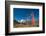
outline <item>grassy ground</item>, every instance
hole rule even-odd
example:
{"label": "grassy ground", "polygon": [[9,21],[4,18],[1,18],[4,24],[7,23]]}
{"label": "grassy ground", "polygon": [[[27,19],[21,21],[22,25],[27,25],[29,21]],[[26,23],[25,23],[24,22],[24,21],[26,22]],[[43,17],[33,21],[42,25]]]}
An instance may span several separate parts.
{"label": "grassy ground", "polygon": [[18,27],[32,27],[32,26],[28,24],[24,25],[26,24],[17,24],[13,26],[17,28]]}
{"label": "grassy ground", "polygon": [[25,27],[39,27],[39,21],[35,21],[35,25],[32,25],[31,21],[30,21],[23,23],[19,23],[18,21],[14,21],[14,22],[13,26],[14,24],[14,28]]}
{"label": "grassy ground", "polygon": [[39,26],[37,22],[34,26],[31,24],[16,24],[15,22],[14,28],[26,27],[38,27]]}

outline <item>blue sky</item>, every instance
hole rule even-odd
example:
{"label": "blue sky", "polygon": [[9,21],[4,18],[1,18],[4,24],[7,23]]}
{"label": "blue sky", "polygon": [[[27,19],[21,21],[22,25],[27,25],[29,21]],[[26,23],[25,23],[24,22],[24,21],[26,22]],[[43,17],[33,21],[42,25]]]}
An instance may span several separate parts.
{"label": "blue sky", "polygon": [[[13,18],[17,20],[21,20],[22,19],[26,20],[27,17],[29,18],[27,19],[32,19],[32,16],[29,17],[29,15],[31,15],[33,12],[35,20],[38,20],[39,18],[39,9],[32,9],[20,8],[13,8],[13,13],[14,11],[13,15],[14,17]],[[28,16],[27,16],[27,15],[28,15]]]}

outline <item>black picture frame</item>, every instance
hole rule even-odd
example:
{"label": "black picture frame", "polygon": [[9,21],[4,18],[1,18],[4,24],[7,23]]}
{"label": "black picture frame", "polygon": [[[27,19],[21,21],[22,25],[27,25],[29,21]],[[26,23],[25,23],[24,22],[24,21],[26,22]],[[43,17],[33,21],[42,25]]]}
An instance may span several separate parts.
{"label": "black picture frame", "polygon": [[[5,1],[5,35],[17,35],[22,34],[20,35],[25,34],[36,34],[41,33],[45,33],[45,3],[39,2],[26,2],[14,1]],[[43,24],[43,28],[42,26],[43,30],[42,31],[30,32],[25,32],[13,33],[9,33],[9,27],[10,27],[9,23],[9,19],[10,15],[9,17],[10,11],[9,13],[10,8],[9,10],[10,6],[10,4],[15,4],[16,3],[22,3],[23,5],[23,3],[27,4],[31,5],[29,4],[38,5],[42,5],[43,7],[43,11],[42,9],[43,13],[42,11],[43,15],[43,19],[42,17],[43,21],[42,20]]]}

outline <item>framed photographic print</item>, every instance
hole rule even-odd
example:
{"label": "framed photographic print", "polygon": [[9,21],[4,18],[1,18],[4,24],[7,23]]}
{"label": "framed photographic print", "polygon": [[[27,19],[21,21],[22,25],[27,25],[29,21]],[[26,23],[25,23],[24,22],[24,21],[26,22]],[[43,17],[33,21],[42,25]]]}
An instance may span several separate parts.
{"label": "framed photographic print", "polygon": [[6,35],[10,35],[21,34],[30,34],[43,33],[45,32],[45,4],[40,2],[26,2],[14,1],[6,1],[5,4],[5,9],[6,7],[5,11],[6,9],[5,14],[5,26],[6,30],[4,31],[6,31]]}

